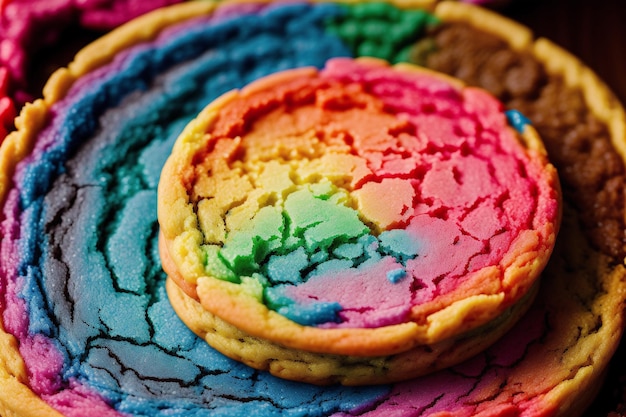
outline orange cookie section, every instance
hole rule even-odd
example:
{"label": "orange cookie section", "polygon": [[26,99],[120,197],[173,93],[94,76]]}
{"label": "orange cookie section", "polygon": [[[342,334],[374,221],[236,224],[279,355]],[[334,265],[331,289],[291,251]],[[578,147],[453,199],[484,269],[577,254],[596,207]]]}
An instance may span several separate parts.
{"label": "orange cookie section", "polygon": [[[162,247],[165,270],[208,310],[249,333],[303,349],[313,340],[314,351],[325,351],[325,341],[313,334],[335,335],[354,350],[354,343],[374,346],[372,353],[385,353],[386,339],[363,341],[397,326],[392,351],[400,351],[421,343],[434,343],[491,321],[522,298],[537,279],[553,247],[559,219],[559,191],[555,173],[532,129],[519,122],[519,114],[506,114],[500,103],[482,90],[463,87],[459,82],[409,66],[390,67],[380,61],[333,59],[320,71],[308,68],[280,73],[256,82],[237,93],[227,94],[209,106],[179,139],[164,171],[160,186],[159,216],[165,243]],[[510,125],[510,118],[525,133],[526,140]],[[350,342],[350,332],[360,335]]]}

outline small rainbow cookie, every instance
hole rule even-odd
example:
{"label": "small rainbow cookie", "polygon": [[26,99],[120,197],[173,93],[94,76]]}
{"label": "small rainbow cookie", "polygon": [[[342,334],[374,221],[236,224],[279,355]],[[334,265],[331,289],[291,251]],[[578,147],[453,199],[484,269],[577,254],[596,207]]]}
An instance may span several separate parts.
{"label": "small rainbow cookie", "polygon": [[[583,65],[545,40],[535,40],[527,30],[498,16],[458,2],[403,1],[400,9],[385,3],[218,3],[189,2],[146,15],[112,32],[81,51],[70,65],[55,72],[44,88],[42,99],[26,106],[16,120],[17,128],[0,146],[0,416],[67,417],[308,416],[522,416],[581,416],[601,386],[623,332],[626,285],[623,243],[624,203],[618,191],[623,189],[626,151],[624,111],[607,88]],[[182,130],[210,103],[225,93],[277,72],[307,65],[322,69],[330,58],[373,55],[391,62],[416,61],[488,89],[503,83],[502,91],[493,91],[508,108],[519,110],[532,121],[559,173],[563,192],[563,219],[552,256],[542,274],[539,292],[527,313],[493,346],[460,364],[404,382],[360,386],[318,385],[289,381],[223,356],[193,332],[221,335],[257,350],[266,345],[211,314],[165,275],[161,263],[157,217],[157,187],[163,166]],[[613,406],[603,395],[584,417],[606,416]]]}
{"label": "small rainbow cookie", "polygon": [[[206,310],[248,334],[282,346],[312,353],[358,356],[371,367],[373,375],[337,375],[335,368],[312,365],[314,375],[299,375],[274,356],[260,361],[255,351],[230,349],[224,353],[264,368],[281,369],[280,374],[312,382],[380,383],[411,377],[462,361],[501,335],[530,304],[533,286],[552,252],[559,223],[559,192],[556,171],[547,161],[542,144],[518,112],[505,113],[501,104],[482,90],[463,86],[455,80],[406,65],[390,68],[381,61],[333,59],[320,71],[308,67],[276,74],[215,100],[182,134],[164,168],[159,185],[159,221],[164,242],[161,253],[165,269],[191,297],[198,299]],[[459,348],[445,359],[419,360],[426,345],[436,351],[481,326],[487,326],[474,336],[482,341],[461,354]],[[524,140],[508,122],[512,118],[526,135]],[[403,354],[400,364],[384,356]],[[408,360],[407,351],[413,350],[414,360]]]}

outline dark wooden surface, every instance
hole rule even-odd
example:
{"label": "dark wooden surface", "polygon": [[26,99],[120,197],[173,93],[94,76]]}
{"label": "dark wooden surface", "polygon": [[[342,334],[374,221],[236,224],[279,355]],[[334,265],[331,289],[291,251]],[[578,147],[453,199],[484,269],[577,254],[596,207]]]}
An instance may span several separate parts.
{"label": "dark wooden surface", "polygon": [[533,30],[537,36],[546,37],[573,53],[597,73],[613,90],[622,103],[626,103],[626,0],[513,0],[508,6],[501,8],[500,12],[524,24]]}

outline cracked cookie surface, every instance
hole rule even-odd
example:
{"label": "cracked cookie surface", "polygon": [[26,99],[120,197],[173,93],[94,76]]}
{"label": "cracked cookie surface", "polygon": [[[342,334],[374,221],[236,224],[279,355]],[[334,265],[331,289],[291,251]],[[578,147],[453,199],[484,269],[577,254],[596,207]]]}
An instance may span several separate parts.
{"label": "cracked cookie surface", "polygon": [[[200,1],[141,21],[79,55],[69,69],[48,84],[45,103],[38,102],[23,111],[19,134],[10,135],[1,148],[0,193],[2,200],[0,303],[2,327],[0,331],[0,413],[9,416],[48,416],[92,414],[107,416],[132,415],[284,415],[288,416],[387,415],[393,412],[424,416],[445,412],[461,415],[577,415],[587,406],[621,334],[624,293],[624,269],[617,257],[601,253],[580,224],[590,220],[566,198],[564,221],[542,290],[528,316],[494,347],[466,364],[405,383],[362,387],[321,387],[284,381],[225,358],[190,332],[178,319],[167,300],[157,252],[156,219],[156,186],[161,166],[184,125],[216,96],[268,74],[252,61],[272,62],[270,72],[301,65],[322,66],[329,57],[351,55],[352,45],[330,30],[325,19],[348,19],[342,5],[293,5],[282,10],[255,4],[216,7]],[[565,91],[577,98],[584,114],[611,114],[596,121],[608,139],[591,154],[582,153],[580,161],[612,160],[610,167],[620,166],[623,138],[605,127],[620,121],[616,112],[596,112],[583,93],[581,83],[563,82],[562,72],[552,69],[545,85],[547,92]],[[622,225],[623,204],[612,197],[611,212],[601,210],[593,214]],[[577,194],[590,208],[595,204],[585,184],[569,183],[567,195]],[[569,117],[545,101],[552,110],[548,126],[568,124]],[[553,159],[570,155],[565,143],[548,148]],[[548,68],[548,59],[537,58],[529,47],[525,50],[540,68]],[[86,261],[102,262],[98,276],[81,274],[95,267]],[[364,19],[378,19],[370,9],[354,13]],[[480,43],[477,34],[463,36],[467,44]],[[274,21],[286,23],[282,32],[273,32]],[[544,110],[523,111],[529,116],[540,117]],[[492,76],[505,78],[509,71],[505,67]],[[385,18],[398,19],[398,12],[385,12]],[[306,26],[304,40],[293,35]],[[253,34],[265,34],[263,41],[255,43]],[[440,20],[459,25],[437,11]],[[542,134],[558,145],[558,136]],[[591,85],[594,92],[604,91],[601,85]],[[55,203],[45,194],[56,195],[61,198]],[[522,53],[505,45],[513,56]],[[31,150],[44,135],[46,142]],[[618,191],[620,179],[610,181]],[[70,213],[79,219],[73,227]],[[59,248],[49,242],[68,244]]]}
{"label": "cracked cookie surface", "polygon": [[409,66],[389,67],[381,61],[334,59],[321,70],[303,69],[275,74],[216,100],[181,134],[164,169],[159,186],[159,219],[164,242],[165,269],[185,288],[198,286],[187,293],[199,299],[208,311],[252,335],[304,351],[362,356],[379,356],[403,352],[419,345],[431,345],[462,335],[495,319],[526,296],[549,257],[559,224],[559,191],[556,175],[532,129],[522,125],[526,140],[511,127],[500,103],[480,89],[465,88],[453,80]]}

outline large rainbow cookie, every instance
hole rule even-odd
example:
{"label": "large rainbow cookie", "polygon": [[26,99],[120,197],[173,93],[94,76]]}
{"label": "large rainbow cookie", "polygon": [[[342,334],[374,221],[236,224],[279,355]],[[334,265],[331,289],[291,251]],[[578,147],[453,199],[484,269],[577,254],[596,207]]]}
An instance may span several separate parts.
{"label": "large rainbow cookie", "polygon": [[[413,377],[466,360],[498,338],[531,304],[535,282],[552,252],[559,221],[559,190],[555,169],[548,163],[543,146],[519,113],[506,113],[499,102],[483,91],[405,64],[391,68],[381,61],[343,59],[329,60],[321,72],[309,67],[277,73],[217,99],[183,132],[165,166],[159,183],[158,214],[163,240],[161,256],[165,270],[209,312],[247,334],[269,342],[254,349],[224,335],[204,334],[209,344],[232,357],[284,377],[311,382],[378,383]],[[525,134],[524,138],[508,123],[511,118]],[[300,357],[285,347],[305,352]]]}
{"label": "large rainbow cookie", "polygon": [[[322,416],[388,415],[545,416],[581,414],[596,393],[623,331],[624,290],[623,237],[615,239],[624,223],[623,188],[625,150],[623,109],[590,71],[547,41],[535,41],[524,28],[456,2],[425,5],[437,18],[405,2],[401,10],[386,5],[296,4],[281,5],[189,3],[148,15],[109,34],[81,52],[68,67],[57,72],[46,85],[43,99],[26,106],[17,120],[18,128],[0,146],[0,316],[0,413],[4,416],[243,416],[247,415]],[[544,272],[536,301],[514,328],[487,350],[462,364],[402,383],[356,387],[314,385],[287,381],[238,363],[216,352],[179,320],[168,299],[158,250],[157,187],[161,170],[183,128],[217,97],[276,71],[305,66],[324,67],[329,58],[369,54],[386,52],[389,62],[415,58],[460,77],[486,73],[476,78],[533,120],[561,176],[564,194],[563,220],[552,257]],[[194,328],[207,332],[218,323],[195,301],[170,284],[170,297],[179,296]],[[397,28],[386,47],[372,48],[384,21]],[[442,22],[430,36],[419,28],[437,21]],[[470,61],[498,55],[489,66]],[[576,176],[577,166],[585,166],[585,175]]]}

